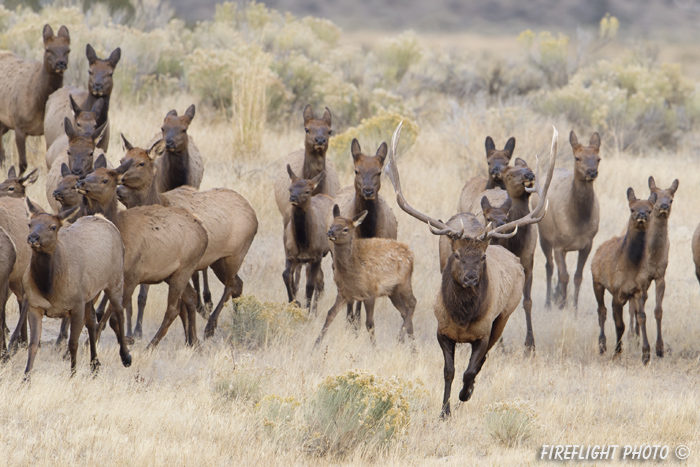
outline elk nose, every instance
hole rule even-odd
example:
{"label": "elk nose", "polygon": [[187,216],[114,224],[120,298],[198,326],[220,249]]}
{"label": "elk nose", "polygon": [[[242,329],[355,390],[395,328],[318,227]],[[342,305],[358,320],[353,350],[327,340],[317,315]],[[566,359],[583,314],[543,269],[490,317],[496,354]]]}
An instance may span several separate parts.
{"label": "elk nose", "polygon": [[598,170],[596,169],[588,169],[586,173],[587,173],[587,177],[591,178],[589,179],[593,179],[597,178],[598,172]]}
{"label": "elk nose", "polygon": [[39,239],[39,238],[38,234],[30,234],[27,239],[28,243],[31,245],[38,243]]}
{"label": "elk nose", "polygon": [[79,188],[83,188],[85,184],[85,183],[84,179],[79,179],[76,183],[76,187]]}
{"label": "elk nose", "polygon": [[76,167],[71,170],[72,175],[78,176],[82,175],[82,169],[77,167]]}
{"label": "elk nose", "polygon": [[56,198],[60,196],[60,192],[58,189],[54,191],[53,192],[52,194],[54,198]]}
{"label": "elk nose", "polygon": [[463,280],[463,281],[464,286],[470,287],[474,287],[478,285],[478,283],[479,279],[477,274],[473,272],[468,272],[465,276]]}
{"label": "elk nose", "polygon": [[103,84],[101,83],[94,83],[93,86],[93,90],[96,91],[101,91],[103,88]]}
{"label": "elk nose", "polygon": [[290,195],[289,201],[292,203],[294,203],[298,202],[298,196],[296,195]]}
{"label": "elk nose", "polygon": [[320,145],[325,145],[327,141],[326,137],[322,136],[319,136],[315,137],[315,144]]}
{"label": "elk nose", "polygon": [[535,177],[535,175],[531,172],[527,172],[525,175],[525,179],[529,181],[534,181]]}
{"label": "elk nose", "polygon": [[363,188],[362,193],[365,198],[369,198],[374,197],[374,193],[375,193],[373,188]]}
{"label": "elk nose", "polygon": [[64,60],[59,60],[61,61],[57,61],[56,64],[55,68],[58,70],[63,70],[67,69],[67,62]]}
{"label": "elk nose", "polygon": [[660,209],[666,211],[670,209],[670,205],[666,203],[664,203],[660,205]]}
{"label": "elk nose", "polygon": [[168,150],[172,150],[175,149],[175,144],[173,140],[171,139],[166,139],[166,147]]}

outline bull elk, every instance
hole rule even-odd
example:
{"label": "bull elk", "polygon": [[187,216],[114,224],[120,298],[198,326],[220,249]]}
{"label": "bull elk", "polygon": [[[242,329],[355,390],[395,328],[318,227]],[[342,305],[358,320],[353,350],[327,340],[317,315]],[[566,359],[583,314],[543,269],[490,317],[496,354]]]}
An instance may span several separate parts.
{"label": "bull elk", "polygon": [[[555,291],[555,302],[561,309],[567,304],[567,288],[569,277],[566,266],[566,253],[572,251],[578,251],[578,260],[574,280],[574,307],[577,308],[580,288],[583,277],[583,269],[592,247],[592,243],[599,227],[599,206],[593,185],[598,175],[600,140],[598,133],[594,133],[590,139],[589,146],[584,146],[580,144],[573,129],[569,135],[575,161],[573,173],[565,169],[557,169],[554,175],[548,213],[538,225],[540,244],[546,260],[546,274],[547,280],[546,307],[550,308],[552,299],[551,284],[555,260],[558,271],[558,281]],[[539,203],[536,195],[531,198],[531,205]]]}
{"label": "bull elk", "polygon": [[[341,216],[347,218],[353,218],[363,211],[367,211],[367,215],[355,232],[356,238],[380,238],[397,239],[397,220],[392,210],[380,194],[382,169],[387,155],[387,143],[382,143],[374,156],[363,155],[359,142],[354,138],[351,144],[351,154],[353,159],[355,176],[354,187],[346,187],[336,195],[336,201],[340,208]],[[359,301],[353,314],[353,303],[347,303],[347,318],[358,329],[361,318],[361,305]],[[374,306],[374,300],[368,300],[364,302],[367,316],[373,316]]]}
{"label": "bull elk", "polygon": [[409,215],[427,224],[433,234],[448,237],[453,248],[442,274],[442,280],[434,305],[434,311],[438,322],[437,339],[442,349],[445,362],[444,372],[445,386],[441,415],[444,419],[450,415],[450,406],[449,402],[454,374],[455,343],[471,343],[472,349],[469,364],[463,376],[463,387],[459,394],[460,401],[468,401],[473,393],[475,378],[483,366],[488,350],[499,340],[508,319],[520,302],[525,278],[522,266],[517,257],[499,245],[489,245],[490,238],[505,238],[515,235],[520,228],[540,221],[546,212],[547,193],[553,174],[556,158],[558,135],[554,129],[548,172],[543,189],[536,180],[536,189],[540,196],[537,205],[524,217],[494,228],[488,225],[480,235],[472,237],[465,232],[465,227],[453,228],[420,212],[409,205],[403,195],[395,155],[400,135],[401,123],[394,133],[387,171],[396,192],[398,205]]}
{"label": "bull elk", "polygon": [[[78,102],[83,109],[97,110],[96,127],[105,125],[105,136],[97,146],[106,152],[109,145],[109,131],[108,115],[113,84],[113,75],[121,56],[121,49],[117,48],[105,59],[100,59],[91,45],[86,44],[86,56],[89,67],[88,90],[79,89],[72,86],[63,87],[51,95],[46,104],[46,117],[44,121],[44,131],[47,150],[58,139],[62,137],[63,133],[64,118],[72,119],[71,123],[79,126],[77,118],[73,119],[73,114]],[[99,101],[103,101],[98,110],[95,106]]]}
{"label": "bull elk", "polygon": [[44,135],[44,122],[46,102],[50,95],[63,85],[63,75],[67,68],[70,49],[70,37],[68,29],[63,25],[55,36],[50,25],[46,24],[43,29],[43,42],[45,50],[43,62],[24,60],[10,53],[0,53],[0,75],[2,79],[0,86],[0,166],[4,163],[5,153],[1,137],[10,129],[14,130],[19,159],[19,172],[23,174],[27,167],[26,152],[26,137]]}
{"label": "bull elk", "polygon": [[23,282],[28,301],[28,314],[31,331],[27,364],[25,373],[29,374],[33,367],[41,336],[43,315],[53,318],[69,317],[71,324],[69,344],[71,372],[75,373],[79,335],[85,325],[88,329],[91,365],[93,372],[97,371],[99,364],[96,351],[96,330],[91,311],[91,302],[103,289],[110,302],[110,310],[117,316],[111,323],[116,332],[120,347],[120,355],[123,365],[127,368],[131,363],[131,357],[126,346],[123,330],[124,321],[122,303],[124,249],[120,233],[112,223],[100,216],[85,216],[64,229],[62,222],[78,208],[56,215],[47,213],[26,198],[27,209],[31,215],[30,230],[27,240],[32,249],[31,261],[24,275]]}
{"label": "bull elk", "polygon": [[625,236],[614,237],[601,244],[596,251],[591,264],[593,287],[598,306],[597,310],[600,328],[599,343],[599,350],[602,355],[607,349],[604,328],[607,311],[604,300],[605,289],[612,294],[612,306],[617,338],[614,355],[620,354],[622,347],[622,338],[625,328],[623,317],[623,306],[630,300],[630,313],[635,315],[642,329],[643,345],[643,363],[649,363],[649,345],[646,332],[646,319],[644,308],[649,281],[646,269],[647,238],[649,222],[657,197],[656,193],[652,193],[648,200],[637,199],[631,186],[627,191],[628,204],[631,212]]}
{"label": "bull elk", "polygon": [[478,202],[482,197],[478,195],[485,190],[500,188],[505,190],[505,184],[502,175],[503,170],[507,167],[514,152],[516,141],[514,137],[510,137],[502,150],[497,150],[493,139],[488,135],[485,142],[487,166],[488,166],[488,177],[478,176],[467,181],[460,195],[458,207],[458,212],[470,212],[469,208],[475,201]]}

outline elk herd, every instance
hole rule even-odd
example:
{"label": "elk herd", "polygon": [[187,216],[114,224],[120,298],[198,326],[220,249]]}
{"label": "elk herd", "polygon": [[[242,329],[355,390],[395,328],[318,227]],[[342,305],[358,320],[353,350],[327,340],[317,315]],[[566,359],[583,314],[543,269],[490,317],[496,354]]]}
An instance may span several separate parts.
{"label": "elk herd", "polygon": [[[75,373],[78,339],[84,326],[88,331],[92,371],[100,367],[95,345],[107,322],[116,335],[123,366],[130,366],[129,338],[143,336],[143,317],[149,285],[164,282],[169,286],[162,325],[148,346],[154,348],[179,316],[189,345],[197,344],[196,313],[207,319],[204,338],[212,337],[226,301],[241,296],[244,286],[239,272],[259,227],[255,211],[244,197],[227,187],[200,191],[206,161],[187,131],[196,114],[194,104],[180,116],[174,109],[166,114],[161,128],[144,147],[136,147],[122,134],[121,139],[126,152],[117,165],[108,160],[110,98],[114,86],[113,75],[122,55],[119,47],[103,60],[89,44],[85,50],[89,66],[87,89],[62,86],[70,49],[70,35],[65,25],[55,34],[48,24],[43,29],[44,63],[25,60],[8,53],[0,54],[0,135],[13,128],[19,157],[19,171],[12,166],[0,190],[0,352],[5,360],[28,340],[27,376],[31,372],[40,341],[43,316],[63,319],[58,344],[67,338],[72,369]],[[565,261],[567,252],[578,251],[572,305],[578,307],[583,271],[599,226],[599,206],[594,187],[600,161],[600,136],[595,132],[585,147],[572,130],[569,137],[574,159],[574,172],[555,167],[559,140],[554,130],[546,174],[541,180],[538,160],[533,171],[521,157],[512,161],[517,141],[511,137],[500,151],[491,137],[485,139],[487,175],[466,181],[455,213],[446,223],[414,208],[404,197],[396,155],[402,127],[399,123],[389,146],[383,142],[372,156],[354,139],[349,150],[354,166],[354,183],[342,189],[337,171],[326,155],[332,131],[332,117],[329,108],[318,118],[309,105],[303,110],[304,148],[280,161],[274,184],[274,196],[282,218],[285,261],[282,277],[290,303],[296,300],[305,266],[305,307],[315,311],[324,286],[323,260],[330,252],[337,295],[314,346],[319,345],[337,314],[345,308],[348,322],[358,329],[364,304],[366,328],[373,342],[375,299],[387,296],[402,318],[399,340],[413,336],[413,316],[417,303],[413,291],[414,256],[409,246],[397,240],[397,218],[380,192],[383,171],[391,182],[401,211],[428,225],[430,232],[439,237],[440,281],[433,300],[438,342],[443,353],[445,385],[441,416],[449,416],[456,343],[471,343],[471,354],[458,398],[467,402],[488,352],[499,340],[508,320],[522,300],[526,321],[525,350],[535,352],[531,294],[537,238],[546,261],[546,306],[566,307],[569,277]],[[624,330],[623,307],[629,301],[630,332],[642,338],[642,362],[649,363],[650,347],[647,337],[645,303],[652,280],[656,287],[657,356],[665,354],[661,326],[669,247],[668,220],[679,180],[662,190],[649,176],[649,197],[637,198],[632,188],[626,189],[630,215],[624,234],[602,243],[592,258],[591,269],[600,327],[599,351],[606,352],[604,291],[610,292],[616,332],[615,354],[620,352]],[[28,170],[25,146],[26,136],[44,134],[46,142],[46,192],[49,210],[26,197],[26,187],[38,180],[38,169]],[[16,297],[21,317],[10,339],[4,311],[11,292]],[[211,269],[225,288],[214,308],[206,270]],[[693,237],[692,249],[700,281],[700,226]],[[138,286],[137,315],[133,321],[132,297]],[[556,262],[557,283],[552,293],[551,282]],[[6,155],[0,140],[0,165]]]}

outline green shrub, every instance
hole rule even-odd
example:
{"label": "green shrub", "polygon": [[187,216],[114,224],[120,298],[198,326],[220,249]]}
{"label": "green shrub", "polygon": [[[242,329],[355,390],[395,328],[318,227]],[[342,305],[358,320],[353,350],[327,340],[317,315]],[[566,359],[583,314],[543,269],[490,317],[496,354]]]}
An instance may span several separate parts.
{"label": "green shrub", "polygon": [[408,402],[402,393],[402,384],[396,379],[383,380],[364,371],[350,370],[341,375],[327,378],[320,386],[309,402],[306,408],[306,420],[308,432],[304,444],[304,450],[319,456],[325,455],[342,456],[358,448],[370,451],[383,448],[406,429],[410,419]]}
{"label": "green shrub", "polygon": [[532,437],[534,433],[537,416],[531,405],[519,399],[504,401],[487,405],[485,409],[485,426],[488,433],[492,438],[508,447],[513,447],[518,446]]}
{"label": "green shrub", "polygon": [[233,300],[232,308],[229,321],[225,326],[229,333],[231,341],[234,346],[252,349],[261,347],[265,347],[278,338],[290,335],[296,327],[308,319],[308,314],[306,310],[293,303],[285,304],[268,302],[262,303],[252,296],[245,296]]}

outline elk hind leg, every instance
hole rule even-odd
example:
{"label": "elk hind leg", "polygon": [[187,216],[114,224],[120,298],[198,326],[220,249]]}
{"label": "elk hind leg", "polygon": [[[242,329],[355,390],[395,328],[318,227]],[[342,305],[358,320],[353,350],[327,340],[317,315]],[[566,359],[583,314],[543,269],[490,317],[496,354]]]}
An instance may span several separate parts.
{"label": "elk hind leg", "polygon": [[540,237],[540,245],[546,260],[545,266],[546,270],[546,298],[545,307],[549,309],[551,306],[551,295],[552,297],[551,285],[554,267],[554,264],[552,251],[552,247],[551,243],[546,240],[541,234]]}
{"label": "elk hind leg", "polygon": [[583,270],[588,257],[590,253],[592,247],[592,243],[582,249],[578,251],[577,266],[576,271],[574,275],[574,305],[576,312],[578,309],[578,303],[580,288],[583,278]]}
{"label": "elk hind leg", "polygon": [[606,344],[605,325],[607,314],[607,310],[605,306],[604,298],[605,288],[601,283],[593,281],[594,294],[598,305],[597,310],[600,329],[599,342],[599,353],[604,354],[607,349]]}
{"label": "elk hind leg", "polygon": [[663,311],[662,304],[665,292],[665,277],[662,277],[655,279],[656,296],[655,315],[657,326],[656,354],[659,358],[664,356],[664,344],[662,336],[662,323]]}
{"label": "elk hind leg", "polygon": [[555,304],[561,309],[565,308],[567,301],[567,291],[569,279],[569,275],[567,271],[566,260],[566,253],[560,249],[554,250],[554,255],[557,267],[558,275],[558,282],[554,294]]}
{"label": "elk hind leg", "polygon": [[240,268],[240,261],[232,257],[227,257],[216,261],[211,267],[217,277],[224,285],[224,290],[221,298],[215,309],[210,315],[206,324],[204,334],[204,340],[213,336],[217,326],[218,318],[225,304],[228,300],[237,298],[242,295],[243,287],[243,282],[237,273]]}

